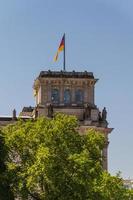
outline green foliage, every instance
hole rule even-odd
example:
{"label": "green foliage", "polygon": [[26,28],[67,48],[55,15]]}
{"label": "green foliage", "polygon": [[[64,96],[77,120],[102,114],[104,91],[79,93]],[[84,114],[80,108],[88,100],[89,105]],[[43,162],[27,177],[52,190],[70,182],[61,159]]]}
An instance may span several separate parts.
{"label": "green foliage", "polygon": [[78,124],[77,119],[73,116],[67,116],[62,114],[58,114],[51,120],[47,118],[41,118],[34,121],[18,121],[15,125],[11,125],[5,128],[4,129],[4,134],[6,145],[8,148],[8,158],[6,161],[8,169],[8,175],[12,183],[12,188],[15,195],[20,197],[25,200],[29,198],[29,197],[38,200],[113,200],[122,200],[129,200],[131,195],[124,189],[120,177],[112,177],[107,173],[103,172],[102,165],[102,150],[105,144],[105,139],[103,135],[93,129],[88,131],[86,134],[81,136],[78,132]]}
{"label": "green foliage", "polygon": [[8,172],[6,166],[6,162],[5,164],[6,160],[7,152],[5,144],[4,137],[3,138],[2,133],[0,129],[0,200],[10,200],[8,199],[12,200],[13,198],[13,196],[10,189],[10,182],[8,176]]}
{"label": "green foliage", "polygon": [[112,176],[108,173],[104,171],[101,175],[101,176],[99,180],[98,187],[96,185],[97,194],[99,195],[99,199],[104,200],[115,200],[113,199],[118,200],[131,200],[133,199],[133,195],[132,195],[130,190],[128,190],[124,187],[122,177],[121,179],[119,175],[115,176]]}

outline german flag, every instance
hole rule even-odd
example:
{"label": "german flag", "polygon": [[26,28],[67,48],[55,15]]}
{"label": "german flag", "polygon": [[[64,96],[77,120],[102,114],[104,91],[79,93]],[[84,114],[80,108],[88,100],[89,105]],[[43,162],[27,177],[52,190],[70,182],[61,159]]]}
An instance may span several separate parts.
{"label": "german flag", "polygon": [[65,46],[65,34],[64,34],[61,41],[56,54],[54,58],[54,61],[57,61],[59,53],[64,50]]}

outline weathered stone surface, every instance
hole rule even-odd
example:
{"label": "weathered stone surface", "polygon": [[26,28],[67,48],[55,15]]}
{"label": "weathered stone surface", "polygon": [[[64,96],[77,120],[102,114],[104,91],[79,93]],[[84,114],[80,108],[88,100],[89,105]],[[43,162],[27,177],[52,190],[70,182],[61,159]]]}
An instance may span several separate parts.
{"label": "weathered stone surface", "polygon": [[[28,120],[30,118],[36,119],[38,117],[44,116],[49,117],[53,117],[55,113],[64,113],[70,115],[75,115],[79,120],[79,134],[85,134],[86,130],[93,128],[101,132],[105,135],[106,140],[106,144],[103,150],[103,166],[107,171],[108,165],[108,134],[114,129],[108,128],[107,116],[107,112],[105,107],[101,113],[95,104],[95,83],[99,80],[94,78],[93,72],[79,72],[71,71],[73,72],[59,71],[47,71],[42,71],[37,78],[34,83],[33,87],[36,100],[36,104],[35,107],[24,107],[18,116],[24,120]],[[0,117],[0,126],[4,126],[16,122],[17,118],[9,117]]]}

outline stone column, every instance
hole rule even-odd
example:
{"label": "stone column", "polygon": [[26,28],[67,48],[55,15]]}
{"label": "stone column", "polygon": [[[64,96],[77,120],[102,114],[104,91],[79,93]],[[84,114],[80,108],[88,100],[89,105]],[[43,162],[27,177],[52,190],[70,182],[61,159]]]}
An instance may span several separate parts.
{"label": "stone column", "polygon": [[60,89],[60,104],[64,104],[64,84],[65,83],[61,82]]}
{"label": "stone column", "polygon": [[41,104],[41,93],[42,89],[41,91],[41,85],[38,91],[37,98],[37,103],[40,104]]}
{"label": "stone column", "polygon": [[89,83],[88,90],[88,96],[87,101],[88,103],[92,103],[92,96],[91,98],[92,94],[91,85]]}
{"label": "stone column", "polygon": [[102,152],[103,160],[103,169],[107,171],[108,171],[108,144],[109,144],[108,140],[107,140],[104,148]]}
{"label": "stone column", "polygon": [[47,99],[48,103],[51,103],[51,82],[49,80],[47,87]]}
{"label": "stone column", "polygon": [[89,103],[94,104],[94,85],[91,84],[89,87]]}
{"label": "stone column", "polygon": [[44,84],[42,84],[41,87],[41,105],[44,105],[46,103],[46,99],[45,99],[47,94],[46,93],[46,88]]}
{"label": "stone column", "polygon": [[86,83],[84,87],[83,86],[84,94],[84,102],[87,103],[89,102],[89,96],[88,98],[89,94],[89,91],[87,83]]}
{"label": "stone column", "polygon": [[95,85],[92,85],[92,103],[95,104]]}
{"label": "stone column", "polygon": [[71,89],[71,101],[73,105],[75,102],[75,85],[72,84]]}

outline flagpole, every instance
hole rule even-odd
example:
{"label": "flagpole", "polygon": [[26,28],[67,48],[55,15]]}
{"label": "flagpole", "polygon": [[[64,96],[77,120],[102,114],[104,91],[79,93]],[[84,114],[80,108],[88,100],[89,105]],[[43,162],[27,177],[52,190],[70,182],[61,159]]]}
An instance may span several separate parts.
{"label": "flagpole", "polygon": [[65,60],[66,62],[65,53],[65,32],[64,34],[64,54],[63,58],[64,56],[63,65],[63,69],[65,72],[66,68],[65,63],[66,65]]}

